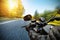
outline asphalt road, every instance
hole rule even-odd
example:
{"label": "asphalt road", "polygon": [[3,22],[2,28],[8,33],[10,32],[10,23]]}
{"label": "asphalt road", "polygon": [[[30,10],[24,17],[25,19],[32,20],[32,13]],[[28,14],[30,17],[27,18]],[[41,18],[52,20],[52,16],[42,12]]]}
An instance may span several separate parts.
{"label": "asphalt road", "polygon": [[[14,20],[12,21],[11,21],[0,23],[0,40],[30,40],[28,34],[28,32],[23,28],[21,27],[27,25],[31,22],[30,21],[18,20]],[[56,31],[55,30],[55,32],[56,32]]]}
{"label": "asphalt road", "polygon": [[20,27],[30,24],[28,23],[30,22],[26,22],[22,20],[18,20],[14,21],[5,23],[0,23],[0,40],[29,40],[29,37],[27,31],[23,28]]}

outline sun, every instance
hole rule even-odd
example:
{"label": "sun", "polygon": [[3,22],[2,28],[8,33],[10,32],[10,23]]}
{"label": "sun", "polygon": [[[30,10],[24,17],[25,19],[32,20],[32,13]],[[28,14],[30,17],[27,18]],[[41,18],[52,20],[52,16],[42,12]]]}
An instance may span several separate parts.
{"label": "sun", "polygon": [[8,0],[9,4],[10,5],[8,5],[10,10],[16,7],[17,6],[17,2],[13,0]]}
{"label": "sun", "polygon": [[13,8],[15,4],[11,1],[10,0],[9,6],[11,10]]}

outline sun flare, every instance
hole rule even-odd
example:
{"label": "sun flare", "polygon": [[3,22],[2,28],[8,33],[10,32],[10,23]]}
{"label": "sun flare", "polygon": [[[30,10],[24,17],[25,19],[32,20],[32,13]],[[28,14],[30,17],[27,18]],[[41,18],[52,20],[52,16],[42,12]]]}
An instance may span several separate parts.
{"label": "sun flare", "polygon": [[8,3],[9,9],[13,9],[13,8],[17,7],[17,1],[12,0],[8,0],[9,4]]}

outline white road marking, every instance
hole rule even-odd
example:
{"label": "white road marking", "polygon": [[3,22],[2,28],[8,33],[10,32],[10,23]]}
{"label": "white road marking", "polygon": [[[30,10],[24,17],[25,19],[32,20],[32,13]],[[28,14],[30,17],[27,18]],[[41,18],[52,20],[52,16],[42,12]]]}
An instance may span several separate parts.
{"label": "white road marking", "polygon": [[4,24],[16,21],[18,20],[13,20],[9,21],[1,22],[0,24]]}

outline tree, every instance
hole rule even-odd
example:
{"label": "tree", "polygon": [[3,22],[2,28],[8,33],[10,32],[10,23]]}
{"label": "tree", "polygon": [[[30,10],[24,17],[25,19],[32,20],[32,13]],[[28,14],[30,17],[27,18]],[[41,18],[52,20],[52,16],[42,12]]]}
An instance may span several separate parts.
{"label": "tree", "polygon": [[57,6],[56,9],[58,14],[60,14],[60,6]]}
{"label": "tree", "polygon": [[49,20],[52,16],[53,14],[52,13],[54,12],[50,11],[44,11],[44,12],[41,16],[45,18],[47,20]]}
{"label": "tree", "polygon": [[12,17],[10,18],[17,17],[21,17],[22,16],[24,12],[24,8],[22,4],[21,0],[0,0],[0,17]]}
{"label": "tree", "polygon": [[36,9],[34,16],[34,19],[38,20],[39,18],[39,14]]}

